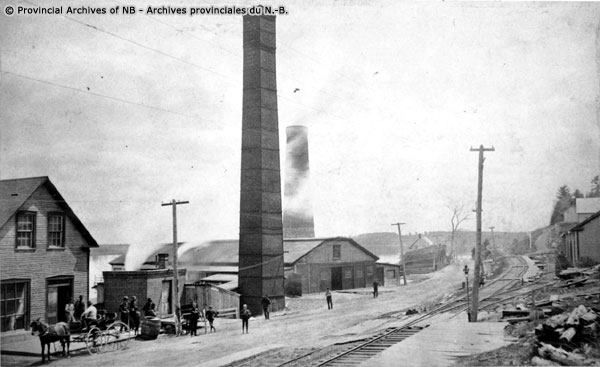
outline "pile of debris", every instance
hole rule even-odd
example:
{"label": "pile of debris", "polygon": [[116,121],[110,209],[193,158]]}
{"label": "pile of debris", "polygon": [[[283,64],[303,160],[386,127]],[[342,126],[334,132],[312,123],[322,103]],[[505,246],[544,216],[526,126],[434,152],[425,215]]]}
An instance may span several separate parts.
{"label": "pile of debris", "polygon": [[552,316],[535,328],[537,342],[533,353],[538,355],[532,358],[531,363],[538,366],[565,365],[583,366],[588,365],[600,365],[598,358],[598,340],[600,325],[600,310],[592,307],[587,308],[582,304],[571,311]]}

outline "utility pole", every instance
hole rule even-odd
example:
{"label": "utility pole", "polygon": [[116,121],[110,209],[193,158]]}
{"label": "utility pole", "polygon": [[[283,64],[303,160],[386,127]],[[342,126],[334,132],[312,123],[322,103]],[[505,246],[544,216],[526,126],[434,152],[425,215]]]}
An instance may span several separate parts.
{"label": "utility pole", "polygon": [[529,237],[529,248],[531,251],[532,247],[532,232],[530,232],[528,233]]}
{"label": "utility pole", "polygon": [[177,229],[177,214],[176,209],[177,205],[184,204],[188,204],[190,201],[177,201],[174,199],[169,203],[164,203],[160,206],[167,206],[172,205],[173,225],[173,264],[174,282],[172,292],[173,295],[172,298],[175,302],[175,321],[176,335],[180,335],[181,331],[180,314],[180,308],[178,276],[178,266],[177,268],[178,259],[177,250],[178,252]]}
{"label": "utility pole", "polygon": [[478,295],[481,273],[481,238],[482,234],[481,232],[482,194],[483,174],[484,160],[485,162],[484,151],[495,151],[494,147],[490,148],[485,148],[481,144],[480,147],[475,149],[471,147],[470,151],[475,151],[479,152],[478,177],[478,184],[477,207],[476,211],[477,213],[476,227],[477,231],[476,236],[475,259],[474,280],[472,298],[472,306],[471,311],[472,313],[471,322],[477,322],[478,305]]}
{"label": "utility pole", "polygon": [[491,231],[492,237],[492,245],[494,249],[495,247],[495,242],[494,231],[495,227],[494,226],[490,226],[492,227],[489,227]]}
{"label": "utility pole", "polygon": [[406,275],[405,258],[403,248],[403,244],[401,236],[401,225],[407,224],[405,223],[398,223],[400,222],[391,224],[392,226],[396,226],[398,227],[398,231],[400,244],[400,253],[402,265],[404,286],[405,284],[405,287],[407,283],[406,279]]}

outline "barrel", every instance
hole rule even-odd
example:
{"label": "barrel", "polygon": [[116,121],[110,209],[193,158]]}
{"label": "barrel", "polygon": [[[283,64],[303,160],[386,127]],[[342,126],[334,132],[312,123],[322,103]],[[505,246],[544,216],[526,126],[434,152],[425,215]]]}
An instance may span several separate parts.
{"label": "barrel", "polygon": [[141,330],[140,337],[143,339],[156,339],[159,335],[161,323],[160,319],[156,318],[148,318],[143,320],[141,324]]}

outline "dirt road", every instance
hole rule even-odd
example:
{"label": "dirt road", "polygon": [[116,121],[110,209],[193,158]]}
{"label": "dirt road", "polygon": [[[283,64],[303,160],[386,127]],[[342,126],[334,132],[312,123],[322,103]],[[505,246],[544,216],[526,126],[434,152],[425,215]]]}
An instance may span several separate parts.
{"label": "dirt road", "polygon": [[461,264],[449,266],[433,274],[427,279],[423,276],[413,276],[414,281],[406,286],[384,287],[380,288],[379,297],[374,300],[370,288],[358,289],[351,293],[333,292],[334,310],[327,310],[324,294],[313,294],[298,298],[288,300],[286,311],[273,313],[270,320],[264,320],[261,315],[250,320],[249,334],[241,334],[241,321],[217,319],[216,324],[218,332],[204,335],[202,330],[197,337],[184,336],[178,337],[160,336],[156,341],[144,341],[132,340],[125,350],[99,354],[94,356],[82,354],[66,359],[54,360],[52,364],[56,366],[173,366],[223,365],[276,348],[292,353],[297,349],[319,348],[339,342],[354,340],[372,334],[393,320],[381,316],[396,311],[430,303],[458,289],[464,278]]}

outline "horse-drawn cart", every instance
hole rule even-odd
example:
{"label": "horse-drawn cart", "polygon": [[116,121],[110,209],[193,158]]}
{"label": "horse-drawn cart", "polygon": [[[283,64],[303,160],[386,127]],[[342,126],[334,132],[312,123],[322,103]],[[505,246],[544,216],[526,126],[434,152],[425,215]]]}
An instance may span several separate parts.
{"label": "horse-drawn cart", "polygon": [[128,325],[120,321],[115,321],[116,315],[109,313],[100,318],[87,329],[72,330],[72,336],[71,341],[77,343],[85,343],[88,352],[93,355],[105,351],[119,350],[126,347],[131,337],[131,332]]}
{"label": "horse-drawn cart", "polygon": [[106,351],[120,350],[126,347],[131,337],[131,332],[128,325],[120,321],[116,321],[116,314],[112,313],[100,314],[100,318],[91,322],[88,327],[84,327],[81,322],[75,321],[68,324],[64,322],[60,322],[54,325],[49,325],[39,319],[31,322],[30,326],[33,334],[38,332],[42,349],[42,364],[45,360],[45,353],[46,346],[48,353],[48,361],[50,358],[50,345],[56,342],[60,342],[63,348],[63,355],[68,355],[70,351],[70,343],[85,343],[86,350],[92,355]]}

